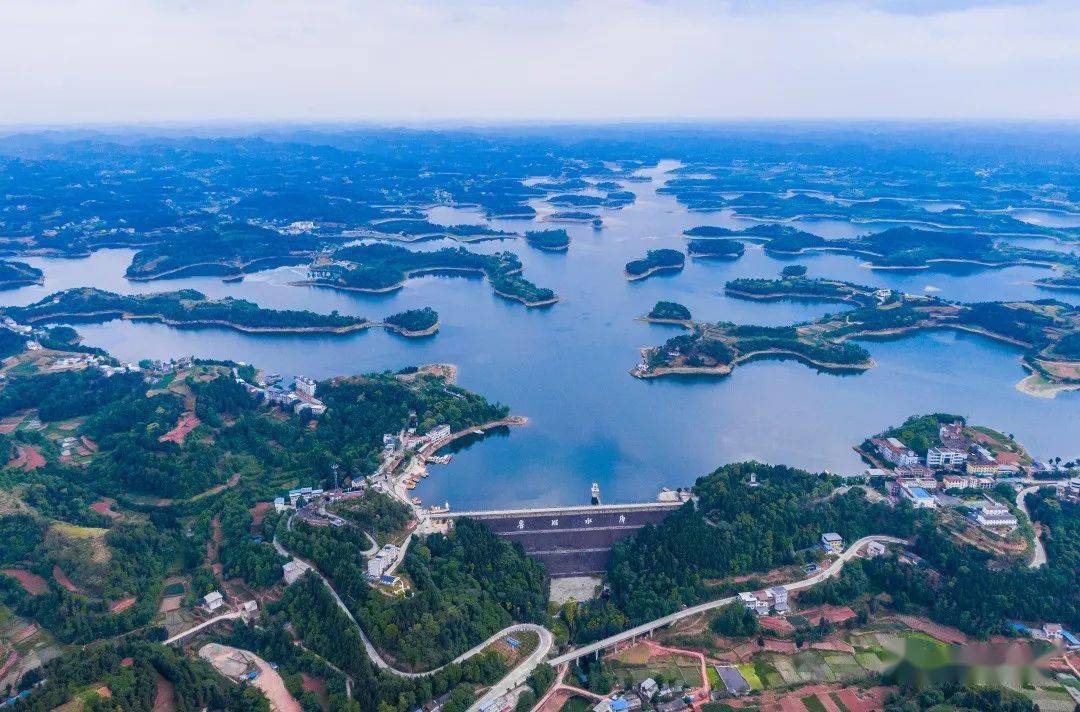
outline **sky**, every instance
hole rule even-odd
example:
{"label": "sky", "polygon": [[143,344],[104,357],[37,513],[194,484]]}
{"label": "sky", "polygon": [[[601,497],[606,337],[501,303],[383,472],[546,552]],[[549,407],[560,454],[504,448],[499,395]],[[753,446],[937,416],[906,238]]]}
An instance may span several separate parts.
{"label": "sky", "polygon": [[256,121],[355,122],[715,120],[750,119],[1080,119],[1080,0],[503,0],[1,0],[0,5],[0,126]]}

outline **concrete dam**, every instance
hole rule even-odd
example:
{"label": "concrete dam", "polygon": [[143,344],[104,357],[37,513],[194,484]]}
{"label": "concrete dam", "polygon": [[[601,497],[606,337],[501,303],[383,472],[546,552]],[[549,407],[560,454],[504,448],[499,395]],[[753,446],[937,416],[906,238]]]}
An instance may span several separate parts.
{"label": "concrete dam", "polygon": [[443,512],[431,515],[431,519],[443,521],[466,517],[481,521],[499,536],[522,544],[525,552],[541,561],[553,578],[599,574],[606,570],[613,545],[649,524],[658,524],[685,503],[680,498],[669,501],[606,505],[602,504],[528,509]]}

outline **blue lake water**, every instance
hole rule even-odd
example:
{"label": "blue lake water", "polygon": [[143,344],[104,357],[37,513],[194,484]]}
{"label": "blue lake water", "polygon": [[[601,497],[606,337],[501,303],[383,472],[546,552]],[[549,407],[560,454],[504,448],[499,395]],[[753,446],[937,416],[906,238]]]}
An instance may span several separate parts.
{"label": "blue lake water", "polygon": [[[564,300],[550,308],[533,310],[495,296],[484,281],[474,278],[423,277],[390,295],[365,295],[290,285],[303,271],[279,268],[231,285],[210,277],[135,284],[122,279],[132,251],[108,249],[83,260],[28,259],[45,271],[46,284],[0,293],[0,303],[22,305],[69,286],[95,286],[120,292],[145,292],[191,287],[213,296],[235,295],[269,307],[337,311],[377,318],[405,309],[429,305],[441,312],[442,330],[436,337],[409,341],[377,330],[343,337],[254,336],[223,330],[179,330],[161,325],[120,322],[78,326],[88,344],[104,347],[123,359],[164,358],[185,354],[248,361],[275,372],[325,377],[434,362],[458,364],[460,383],[530,418],[528,426],[486,438],[456,453],[450,465],[436,467],[415,492],[424,499],[464,508],[584,502],[592,481],[600,483],[606,502],[653,498],[659,487],[685,485],[722,463],[750,458],[840,472],[858,472],[862,466],[850,446],[914,413],[948,410],[1016,435],[1038,456],[1080,456],[1080,392],[1043,400],[1018,393],[1013,385],[1023,377],[1018,350],[978,336],[941,332],[867,345],[879,366],[863,375],[823,375],[795,362],[760,362],[739,367],[730,377],[641,381],[628,375],[641,347],[658,344],[680,329],[635,321],[660,298],[682,302],[699,318],[776,325],[811,319],[843,307],[825,304],[745,302],[724,296],[723,282],[738,276],[772,276],[792,260],[775,260],[753,245],[735,262],[690,260],[683,272],[628,284],[621,272],[626,261],[656,247],[684,247],[683,229],[700,224],[731,225],[740,221],[724,213],[687,213],[670,197],[655,194],[655,184],[630,184],[639,201],[620,211],[603,210],[604,230],[566,225],[574,240],[567,254],[540,253],[517,241],[482,243],[471,248],[482,251],[513,250],[523,258],[526,277],[559,293]],[[868,270],[852,257],[824,253],[800,259],[812,274],[966,301],[1055,297],[1076,303],[1078,295],[1050,294],[1030,284],[1048,271],[1034,268],[983,270],[960,267],[909,272]],[[437,207],[430,218],[443,223],[484,222],[475,210]],[[866,226],[815,220],[802,226],[835,237],[864,231]],[[497,221],[491,224],[518,232],[545,226],[533,221]],[[451,243],[424,243],[425,250]]]}

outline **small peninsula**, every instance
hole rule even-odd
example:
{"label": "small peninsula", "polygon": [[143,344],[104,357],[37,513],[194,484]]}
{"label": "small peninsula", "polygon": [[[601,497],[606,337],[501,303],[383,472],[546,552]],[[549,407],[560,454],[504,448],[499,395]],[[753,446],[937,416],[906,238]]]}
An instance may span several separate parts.
{"label": "small peninsula", "polygon": [[1035,285],[1042,288],[1069,291],[1080,292],[1080,268],[1075,268],[1063,274],[1056,276],[1038,279],[1034,281]]}
{"label": "small peninsula", "polygon": [[1029,373],[1023,392],[1080,389],[1080,308],[1054,300],[963,303],[828,280],[790,277],[773,280],[739,279],[726,283],[727,294],[750,299],[777,299],[792,298],[845,302],[855,305],[853,309],[800,324],[774,327],[686,321],[688,333],[671,338],[663,346],[642,349],[642,362],[630,372],[639,379],[675,374],[703,374],[728,375],[739,363],[762,358],[793,358],[825,372],[860,372],[875,366],[869,352],[852,340],[895,337],[926,330],[947,328],[979,334],[1023,348],[1022,365]]}
{"label": "small peninsula", "polygon": [[416,242],[440,239],[450,239],[464,243],[506,239],[518,237],[515,233],[502,231],[482,225],[470,224],[440,225],[424,219],[392,218],[373,223],[370,229],[384,239],[393,239],[403,242]]}
{"label": "small peninsula", "polygon": [[645,257],[628,262],[625,267],[625,275],[629,281],[642,280],[660,271],[678,271],[684,268],[685,262],[685,255],[681,252],[671,249],[648,250]]}
{"label": "small peninsula", "polygon": [[309,268],[309,280],[300,283],[351,291],[378,293],[395,291],[402,288],[409,278],[427,274],[447,275],[464,274],[478,274],[484,276],[499,296],[522,303],[527,307],[538,307],[553,304],[559,300],[552,290],[539,287],[520,276],[522,264],[519,258],[511,252],[488,254],[475,253],[461,247],[426,251],[413,251],[397,245],[377,243],[347,247],[334,252],[328,259],[318,261]]}
{"label": "small peninsula", "polygon": [[244,223],[233,222],[175,235],[172,240],[138,251],[124,274],[131,281],[146,281],[158,279],[194,276],[219,276],[234,279],[247,273],[283,266],[305,264],[314,256],[311,241],[300,235],[291,235]]}
{"label": "small peninsula", "polygon": [[23,262],[4,260],[0,260],[0,290],[12,289],[24,286],[42,284],[44,280],[42,271]]}
{"label": "small peninsula", "polygon": [[565,229],[553,229],[551,230],[529,231],[525,233],[525,240],[531,246],[537,249],[553,252],[564,252],[569,249],[570,237]]}
{"label": "small peninsula", "polygon": [[210,299],[200,292],[190,289],[140,295],[122,295],[94,288],[77,288],[56,293],[28,306],[3,308],[0,313],[24,324],[49,323],[100,323],[116,319],[153,321],[184,328],[221,327],[248,333],[289,334],[346,334],[369,328],[385,328],[404,336],[425,336],[437,332],[438,316],[432,309],[415,310],[389,317],[386,322],[375,322],[365,318],[334,313],[327,315],[307,311],[265,309],[250,301],[228,297],[221,299]]}

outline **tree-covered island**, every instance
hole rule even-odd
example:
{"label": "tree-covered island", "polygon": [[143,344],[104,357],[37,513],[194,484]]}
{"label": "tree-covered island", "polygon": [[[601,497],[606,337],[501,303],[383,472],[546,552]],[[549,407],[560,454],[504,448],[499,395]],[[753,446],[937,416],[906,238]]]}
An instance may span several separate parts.
{"label": "tree-covered island", "polygon": [[550,230],[530,231],[525,233],[525,241],[531,246],[541,250],[556,252],[564,252],[569,248],[570,242],[570,237],[565,229],[554,229]]}
{"label": "tree-covered island", "polygon": [[489,255],[472,252],[464,248],[445,248],[428,252],[412,251],[401,246],[376,243],[347,247],[333,253],[329,260],[318,262],[310,266],[308,283],[337,289],[367,292],[388,292],[400,289],[408,278],[428,274],[440,275],[477,274],[484,276],[498,295],[524,304],[528,307],[546,306],[557,302],[558,298],[552,290],[538,287],[521,276],[522,264],[519,258],[511,252],[502,252]]}
{"label": "tree-covered island", "polygon": [[43,283],[43,274],[41,270],[23,262],[6,260],[0,260],[0,290],[12,289],[25,286]]}
{"label": "tree-covered island", "polygon": [[745,246],[741,241],[733,240],[707,239],[691,239],[687,245],[688,252],[691,257],[736,260],[745,253]]}
{"label": "tree-covered island", "polygon": [[364,318],[333,313],[326,315],[304,310],[279,310],[263,308],[249,301],[230,297],[212,300],[196,290],[187,289],[177,291],[135,295],[122,295],[94,288],[75,288],[56,293],[26,307],[4,307],[0,312],[22,324],[102,322],[117,319],[154,321],[185,328],[217,327],[252,333],[302,334],[307,333],[344,334],[375,327],[385,327],[404,336],[429,335],[437,327],[438,317],[432,309],[418,310],[390,317],[383,323]]}
{"label": "tree-covered island", "polygon": [[685,266],[685,255],[681,252],[676,250],[663,248],[664,249],[648,250],[645,257],[633,260],[627,263],[625,267],[625,276],[630,281],[634,281],[644,279],[658,272],[665,271],[679,271]]}
{"label": "tree-covered island", "polygon": [[683,305],[675,302],[665,301],[658,301],[644,319],[648,321],[664,323],[673,323],[684,324],[690,321],[692,317],[689,309]]}
{"label": "tree-covered island", "polygon": [[839,281],[793,277],[773,280],[739,279],[726,283],[729,295],[760,299],[795,298],[854,303],[854,309],[800,324],[772,327],[688,321],[688,333],[671,338],[663,346],[643,349],[642,362],[631,371],[635,377],[647,378],[679,373],[729,374],[737,364],[760,358],[793,358],[827,372],[855,372],[867,370],[875,365],[867,350],[852,340],[899,336],[923,330],[947,328],[977,333],[1023,348],[1022,365],[1031,373],[1021,389],[1032,393],[1037,388],[1062,390],[1080,388],[1080,308],[1053,300],[1006,302],[957,303],[931,297],[870,288]]}

